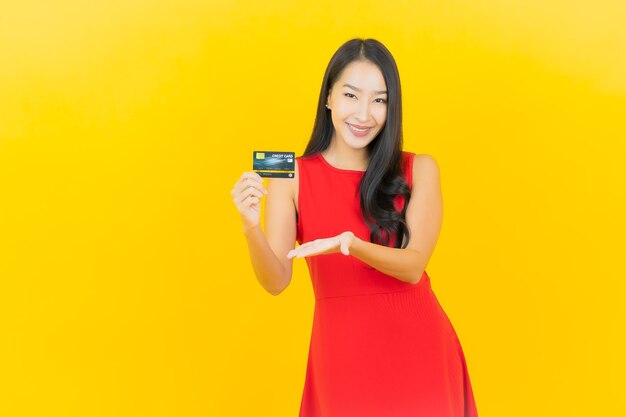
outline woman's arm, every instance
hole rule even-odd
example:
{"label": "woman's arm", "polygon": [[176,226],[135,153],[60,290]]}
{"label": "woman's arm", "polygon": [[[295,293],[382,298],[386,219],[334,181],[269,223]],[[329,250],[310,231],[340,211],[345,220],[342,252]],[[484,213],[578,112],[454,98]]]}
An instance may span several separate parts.
{"label": "woman's arm", "polygon": [[289,285],[292,275],[292,260],[286,258],[287,252],[294,247],[296,239],[296,213],[294,203],[294,193],[295,181],[298,181],[298,171],[297,166],[293,178],[288,179],[278,178],[268,178],[267,194],[265,209],[265,234],[259,225],[249,228],[244,228],[244,232],[252,265],[257,279],[266,291],[273,295],[279,295]]}
{"label": "woman's arm", "polygon": [[349,250],[351,255],[359,259],[365,263],[386,274],[405,282],[416,284],[419,280],[426,266],[428,260],[421,254],[415,250],[406,248],[407,249],[392,248],[364,241],[355,236]]}
{"label": "woman's arm", "polygon": [[286,270],[286,266],[281,263],[271,247],[260,226],[259,225],[246,229],[244,227],[244,234],[246,238],[251,263],[257,279],[264,289],[273,295],[278,295],[287,287],[291,279],[291,272]]}
{"label": "woman's arm", "polygon": [[[269,178],[267,191],[263,185],[263,178],[252,170],[243,173],[231,191],[231,195],[243,222],[243,232],[246,238],[251,262],[258,281],[271,295],[278,295],[287,287],[291,279],[292,269],[292,261],[286,257],[286,253],[294,246],[296,238],[296,215],[294,199],[298,170],[296,166],[293,179]],[[261,199],[267,194],[265,217],[265,235],[260,225]]]}

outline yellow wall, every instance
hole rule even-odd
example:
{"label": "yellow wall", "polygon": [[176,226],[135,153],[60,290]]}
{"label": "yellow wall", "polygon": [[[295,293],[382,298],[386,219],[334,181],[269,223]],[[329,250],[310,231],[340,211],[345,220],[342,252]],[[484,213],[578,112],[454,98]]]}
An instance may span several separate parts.
{"label": "yellow wall", "polygon": [[230,190],[243,171],[250,169],[253,148],[303,152],[310,134],[323,72],[335,48],[352,37],[374,37],[387,45],[398,62],[404,96],[405,150],[434,155],[441,166],[445,213],[442,234],[428,268],[434,290],[463,344],[480,416],[606,416],[626,413],[624,394],[624,284],[626,93],[626,5],[622,0],[555,1],[533,0],[478,2],[474,0],[372,1],[189,1],[2,1],[0,11],[0,416],[297,416],[312,320],[313,296],[305,261],[298,259],[291,286],[279,297],[270,296],[255,280]]}

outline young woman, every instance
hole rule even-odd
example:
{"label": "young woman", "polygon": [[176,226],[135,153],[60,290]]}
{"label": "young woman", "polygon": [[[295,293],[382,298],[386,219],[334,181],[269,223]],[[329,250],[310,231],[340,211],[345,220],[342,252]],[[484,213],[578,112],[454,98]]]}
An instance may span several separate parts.
{"label": "young woman", "polygon": [[[269,178],[266,190],[261,177],[253,172],[244,172],[231,191],[236,207],[240,213],[254,271],[260,284],[273,295],[279,295],[291,282],[293,258],[306,258],[316,298],[306,373],[299,417],[475,417],[477,412],[463,350],[451,323],[432,290],[426,268],[439,236],[442,220],[442,201],[438,166],[433,156],[402,151],[402,117],[400,81],[395,61],[385,46],[374,39],[352,39],[340,47],[332,57],[324,75],[312,136],[303,155],[297,158],[294,179]],[[260,228],[260,201],[266,195],[265,232]]]}

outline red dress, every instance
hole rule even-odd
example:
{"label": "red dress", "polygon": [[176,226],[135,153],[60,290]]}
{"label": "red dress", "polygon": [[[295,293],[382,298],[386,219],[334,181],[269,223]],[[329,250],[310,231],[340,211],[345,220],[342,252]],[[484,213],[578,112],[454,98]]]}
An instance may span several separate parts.
{"label": "red dress", "polygon": [[[335,253],[306,257],[315,297],[315,304],[307,367],[299,417],[475,417],[477,412],[463,351],[452,325],[432,290],[429,277],[425,271],[417,284],[406,283],[379,271],[350,255]],[[339,169],[330,165],[319,152],[312,155],[297,157],[299,180],[297,228],[297,241],[302,244],[315,239],[335,236],[345,231],[351,231],[362,240],[369,241],[369,231],[360,210],[358,187],[363,171]],[[402,158],[405,177],[411,187],[413,152],[402,152]],[[398,196],[395,202],[397,210],[402,207],[404,197]]]}

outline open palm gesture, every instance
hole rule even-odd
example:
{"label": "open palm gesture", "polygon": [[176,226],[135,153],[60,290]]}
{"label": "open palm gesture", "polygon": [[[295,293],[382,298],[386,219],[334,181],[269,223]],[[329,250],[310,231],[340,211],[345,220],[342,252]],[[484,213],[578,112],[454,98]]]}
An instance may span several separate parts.
{"label": "open palm gesture", "polygon": [[354,232],[347,231],[336,236],[328,238],[318,239],[305,243],[290,251],[287,255],[288,259],[325,254],[336,253],[340,252],[345,255],[349,255],[349,249],[355,238]]}

